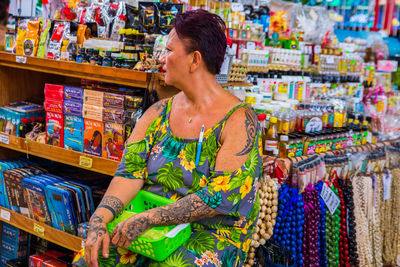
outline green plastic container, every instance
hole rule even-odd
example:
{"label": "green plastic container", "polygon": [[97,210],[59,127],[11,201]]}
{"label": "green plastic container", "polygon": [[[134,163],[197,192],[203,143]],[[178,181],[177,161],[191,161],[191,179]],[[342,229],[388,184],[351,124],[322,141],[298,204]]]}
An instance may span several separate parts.
{"label": "green plastic container", "polygon": [[[191,232],[190,224],[181,224],[183,225],[174,226],[154,227],[159,230],[167,227],[169,230],[168,234],[157,240],[150,240],[139,236],[131,245],[128,249],[132,251],[157,261],[163,261],[179,247],[190,238]],[[119,223],[131,215],[124,214],[125,211],[139,213],[157,207],[164,206],[175,202],[171,200],[146,191],[140,191],[136,197],[128,204],[124,211],[108,224],[107,228],[109,233],[111,233]]]}

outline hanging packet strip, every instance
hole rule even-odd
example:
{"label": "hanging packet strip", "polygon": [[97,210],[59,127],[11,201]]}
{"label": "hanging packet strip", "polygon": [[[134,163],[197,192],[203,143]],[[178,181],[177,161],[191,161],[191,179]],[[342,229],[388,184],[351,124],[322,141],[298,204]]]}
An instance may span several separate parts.
{"label": "hanging packet strip", "polygon": [[157,33],[165,35],[169,34],[169,33],[173,26],[172,27],[172,22],[176,17],[178,14],[182,13],[183,9],[183,5],[181,4],[165,3],[155,3],[155,7],[157,11]]}

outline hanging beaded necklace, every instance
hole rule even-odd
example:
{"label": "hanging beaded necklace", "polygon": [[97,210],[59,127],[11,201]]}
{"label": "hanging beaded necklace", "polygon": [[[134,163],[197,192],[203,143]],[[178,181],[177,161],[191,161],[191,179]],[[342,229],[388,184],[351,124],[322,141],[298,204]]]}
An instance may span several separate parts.
{"label": "hanging beaded necklace", "polygon": [[347,225],[347,213],[346,206],[344,201],[343,192],[339,184],[343,182],[343,180],[341,179],[335,179],[334,183],[334,187],[335,187],[338,193],[337,194],[339,198],[340,202],[340,218],[339,239],[339,266],[341,267],[345,267],[349,265],[349,255],[348,246]]}
{"label": "hanging beaded necklace", "polygon": [[[339,207],[335,210],[334,214],[331,214],[329,210],[326,211],[326,233],[327,253],[327,259],[330,267],[331,266],[339,266],[339,239],[340,217],[340,207]],[[333,186],[331,186],[331,188],[337,196],[337,189]]]}
{"label": "hanging beaded necklace", "polygon": [[[322,267],[326,267],[328,266],[328,262],[326,256],[326,213],[325,204],[322,198],[323,197],[319,197],[319,209],[320,213],[319,222],[319,228],[318,226],[319,232],[319,245],[320,243],[319,252],[319,266]],[[315,186],[318,191],[318,195],[321,195],[322,187],[324,183],[321,181]]]}

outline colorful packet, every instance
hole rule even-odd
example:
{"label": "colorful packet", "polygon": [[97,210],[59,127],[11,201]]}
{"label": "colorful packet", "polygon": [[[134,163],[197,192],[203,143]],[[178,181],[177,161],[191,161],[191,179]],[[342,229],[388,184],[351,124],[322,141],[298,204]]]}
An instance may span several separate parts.
{"label": "colorful packet", "polygon": [[38,20],[34,20],[36,21],[31,20],[30,22],[29,20],[23,47],[24,47],[24,55],[27,56],[35,56],[36,54],[39,40],[40,26],[40,21]]}
{"label": "colorful packet", "polygon": [[178,14],[182,13],[183,8],[183,4],[163,3],[155,3],[155,6],[157,10],[157,33],[165,35],[169,34],[169,33],[173,26],[172,27],[172,22],[176,17]]}
{"label": "colorful packet", "polygon": [[40,58],[45,58],[46,46],[49,36],[49,32],[51,28],[51,24],[52,24],[50,19],[46,19],[40,18],[40,20],[42,24],[42,28],[40,36],[38,48],[36,56]]}

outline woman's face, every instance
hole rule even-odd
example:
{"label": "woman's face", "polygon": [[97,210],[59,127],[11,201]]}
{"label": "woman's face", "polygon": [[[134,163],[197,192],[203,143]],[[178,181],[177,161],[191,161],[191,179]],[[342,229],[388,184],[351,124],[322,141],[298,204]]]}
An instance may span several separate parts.
{"label": "woman's face", "polygon": [[100,135],[96,135],[96,136],[93,142],[93,146],[97,147],[98,146],[100,145],[101,136]]}
{"label": "woman's face", "polygon": [[176,86],[180,84],[180,82],[185,80],[190,71],[190,67],[193,60],[193,53],[186,53],[186,49],[184,43],[178,36],[174,28],[169,34],[166,46],[166,50],[165,54],[161,57],[161,61],[163,65],[163,69],[165,70],[165,81],[167,84]]}

